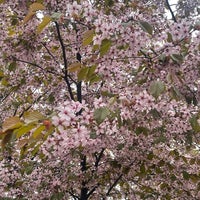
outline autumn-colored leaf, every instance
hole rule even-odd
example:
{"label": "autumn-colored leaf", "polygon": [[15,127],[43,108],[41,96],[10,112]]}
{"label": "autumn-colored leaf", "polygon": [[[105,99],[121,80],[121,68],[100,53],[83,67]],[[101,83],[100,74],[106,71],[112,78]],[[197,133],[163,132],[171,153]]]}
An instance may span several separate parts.
{"label": "autumn-colored leaf", "polygon": [[45,8],[45,6],[43,4],[39,3],[36,2],[36,3],[31,4],[29,8],[30,11],[35,12],[39,10],[44,10]]}
{"label": "autumn-colored leaf", "polygon": [[36,12],[36,11],[43,10],[46,8],[40,3],[34,3],[30,5],[28,13],[23,20],[24,25],[25,24],[30,20],[32,19]]}
{"label": "autumn-colored leaf", "polygon": [[21,121],[19,117],[15,116],[13,117],[8,118],[3,122],[2,129],[3,127],[3,132],[6,132],[8,130],[16,129],[22,126],[23,123]]}
{"label": "autumn-colored leaf", "polygon": [[79,62],[75,62],[77,63],[74,63],[70,65],[69,64],[68,71],[70,72],[74,72],[79,71],[81,67],[81,63]]}
{"label": "autumn-colored leaf", "polygon": [[41,23],[39,24],[36,30],[36,33],[39,34],[43,31],[43,30],[51,21],[51,17],[47,15],[48,16],[44,16]]}
{"label": "autumn-colored leaf", "polygon": [[11,130],[9,130],[5,132],[3,136],[3,139],[1,141],[1,145],[2,149],[4,149],[7,143],[8,144],[12,139],[13,135],[13,131]]}
{"label": "autumn-colored leaf", "polygon": [[24,25],[25,24],[30,20],[32,19],[35,14],[35,12],[30,12],[30,10],[23,20]]}

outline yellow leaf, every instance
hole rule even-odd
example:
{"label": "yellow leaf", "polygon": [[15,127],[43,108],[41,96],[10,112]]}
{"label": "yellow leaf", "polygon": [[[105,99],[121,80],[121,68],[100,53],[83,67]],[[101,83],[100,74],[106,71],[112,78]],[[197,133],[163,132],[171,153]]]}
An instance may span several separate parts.
{"label": "yellow leaf", "polygon": [[3,132],[7,132],[5,131],[10,130],[18,128],[22,126],[22,122],[21,122],[19,117],[15,116],[16,117],[11,117],[6,119],[3,124],[2,126],[3,130]]}
{"label": "yellow leaf", "polygon": [[38,34],[40,34],[43,30],[51,21],[51,17],[49,16],[44,16],[41,23],[38,25],[36,32]]}
{"label": "yellow leaf", "polygon": [[43,5],[40,3],[33,3],[32,5],[31,3],[29,10],[33,12],[35,12],[39,10],[44,10],[45,9],[44,5]]}
{"label": "yellow leaf", "polygon": [[68,69],[69,72],[74,72],[78,71],[81,67],[81,63],[79,62],[75,63],[74,63],[69,66]]}
{"label": "yellow leaf", "polygon": [[27,15],[25,17],[23,21],[24,24],[28,22],[28,21],[32,19],[35,14],[35,12],[33,12],[29,11]]}

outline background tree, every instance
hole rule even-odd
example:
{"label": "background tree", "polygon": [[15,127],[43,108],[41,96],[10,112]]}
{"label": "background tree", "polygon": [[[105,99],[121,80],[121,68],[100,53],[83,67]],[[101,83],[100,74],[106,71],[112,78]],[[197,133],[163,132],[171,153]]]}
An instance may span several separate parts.
{"label": "background tree", "polygon": [[199,6],[197,1],[178,1],[176,5],[171,5],[169,1],[131,1],[96,0],[58,1],[43,0],[33,1],[6,1],[2,0],[0,5],[1,25],[1,48],[0,67],[1,113],[0,192],[1,198],[30,199],[77,199],[81,200],[94,199],[200,199],[200,186],[199,173],[200,169],[199,144],[200,121],[199,106],[199,49]]}

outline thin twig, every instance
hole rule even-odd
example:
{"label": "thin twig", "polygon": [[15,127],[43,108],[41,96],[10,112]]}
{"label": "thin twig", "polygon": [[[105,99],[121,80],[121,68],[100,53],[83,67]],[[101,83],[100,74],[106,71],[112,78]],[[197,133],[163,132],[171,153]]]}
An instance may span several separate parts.
{"label": "thin twig", "polygon": [[45,43],[41,42],[41,43],[47,51],[48,53],[53,59],[57,64],[60,64],[56,59],[54,55],[52,54],[48,48]]}
{"label": "thin twig", "polygon": [[53,74],[57,76],[61,76],[61,75],[53,71],[49,70],[47,70],[43,68],[39,65],[35,63],[34,63],[24,60],[19,59],[14,57],[14,59],[15,61],[25,63],[36,67],[42,70],[43,71],[47,72],[51,74]]}

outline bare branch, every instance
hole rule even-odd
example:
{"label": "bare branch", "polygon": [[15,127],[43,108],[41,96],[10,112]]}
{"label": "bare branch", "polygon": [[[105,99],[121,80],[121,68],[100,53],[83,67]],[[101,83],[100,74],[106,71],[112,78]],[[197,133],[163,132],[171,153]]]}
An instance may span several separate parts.
{"label": "bare branch", "polygon": [[57,32],[59,41],[61,46],[63,56],[64,66],[65,71],[64,78],[68,88],[68,91],[70,95],[71,100],[74,100],[74,94],[73,96],[71,85],[68,79],[68,65],[66,56],[65,47],[63,40],[61,36],[59,25],[56,21],[55,23]]}
{"label": "bare branch", "polygon": [[106,196],[110,196],[109,195],[113,188],[117,185],[118,181],[122,178],[123,174],[120,174],[118,177],[110,187],[107,192],[106,195]]}
{"label": "bare branch", "polygon": [[177,23],[176,17],[175,16],[172,10],[168,0],[166,0],[166,3],[167,7],[169,10],[171,14],[173,21]]}

